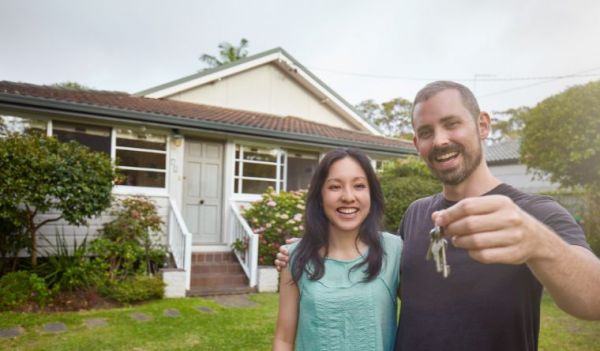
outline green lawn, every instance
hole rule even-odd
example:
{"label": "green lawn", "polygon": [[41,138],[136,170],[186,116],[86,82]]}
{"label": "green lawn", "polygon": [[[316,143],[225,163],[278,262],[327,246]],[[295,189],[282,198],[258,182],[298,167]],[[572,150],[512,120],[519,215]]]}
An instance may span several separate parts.
{"label": "green lawn", "polygon": [[[25,330],[25,335],[11,339],[0,339],[0,350],[214,350],[269,350],[276,317],[277,301],[277,294],[256,294],[249,297],[258,306],[247,308],[224,308],[209,300],[197,298],[181,299],[168,299],[134,307],[109,310],[63,313],[30,314],[0,313],[0,329],[21,325]],[[542,309],[542,329],[540,339],[540,350],[552,351],[565,350],[573,351],[598,350],[600,343],[600,322],[579,321],[560,311],[548,297],[544,297]],[[50,334],[42,331],[42,325],[49,322],[64,322],[69,329],[59,334]],[[108,326],[91,329],[84,325],[84,319],[103,318],[108,319]],[[154,320],[134,323],[128,315],[133,312],[143,312],[152,316]],[[182,315],[176,318],[163,316],[163,311],[168,308],[177,308]],[[215,313],[203,313],[196,310],[199,305],[213,309]]]}

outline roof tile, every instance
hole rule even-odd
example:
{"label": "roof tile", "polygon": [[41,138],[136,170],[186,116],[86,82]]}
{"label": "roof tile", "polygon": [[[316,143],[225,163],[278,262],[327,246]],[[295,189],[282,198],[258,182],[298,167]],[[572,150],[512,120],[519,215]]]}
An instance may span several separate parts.
{"label": "roof tile", "polygon": [[224,108],[219,107],[165,99],[157,99],[134,96],[124,92],[89,90],[76,90],[59,87],[0,81],[0,94],[24,96],[78,105],[86,105],[121,110],[155,114],[241,126],[251,127],[287,133],[304,134],[308,137],[323,137],[405,149],[413,149],[412,142],[392,138],[377,136],[364,132],[348,130],[302,119],[298,117],[289,116],[283,117],[270,114]]}

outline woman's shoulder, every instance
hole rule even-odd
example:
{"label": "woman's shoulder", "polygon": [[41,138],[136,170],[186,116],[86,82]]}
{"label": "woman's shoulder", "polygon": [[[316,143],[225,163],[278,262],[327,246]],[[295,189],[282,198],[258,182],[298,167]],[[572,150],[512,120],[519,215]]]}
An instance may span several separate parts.
{"label": "woman's shoulder", "polygon": [[382,242],[383,246],[388,252],[393,251],[401,252],[403,246],[403,242],[402,238],[398,235],[393,234],[386,232],[381,232],[380,235],[381,233]]}
{"label": "woman's shoulder", "polygon": [[298,240],[294,242],[293,243],[284,245],[287,249],[289,254],[291,254],[298,246],[301,240]]}
{"label": "woman's shoulder", "polygon": [[396,243],[400,242],[401,243],[403,241],[401,237],[398,235],[387,232],[380,232],[380,234],[382,238],[383,241],[387,243],[387,242]]}

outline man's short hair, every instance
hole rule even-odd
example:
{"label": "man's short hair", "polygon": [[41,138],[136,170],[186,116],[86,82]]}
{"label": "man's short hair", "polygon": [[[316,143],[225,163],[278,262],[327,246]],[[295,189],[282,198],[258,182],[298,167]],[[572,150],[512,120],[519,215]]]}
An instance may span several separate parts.
{"label": "man's short hair", "polygon": [[476,122],[480,112],[480,108],[474,95],[465,85],[450,81],[436,81],[428,84],[418,92],[413,102],[411,110],[411,120],[414,120],[414,110],[417,104],[425,101],[440,92],[451,89],[456,90],[460,93],[463,104],[472,115]]}

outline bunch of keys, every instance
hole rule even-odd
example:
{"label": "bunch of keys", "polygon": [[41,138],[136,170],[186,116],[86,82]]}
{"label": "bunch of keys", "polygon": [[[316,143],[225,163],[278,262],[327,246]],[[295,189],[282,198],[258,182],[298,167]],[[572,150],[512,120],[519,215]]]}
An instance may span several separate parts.
{"label": "bunch of keys", "polygon": [[433,256],[436,266],[436,270],[438,273],[442,273],[443,277],[447,278],[450,273],[450,267],[447,263],[446,256],[446,251],[447,241],[444,237],[443,232],[443,228],[437,225],[430,231],[430,244],[426,256],[426,260],[429,261]]}

